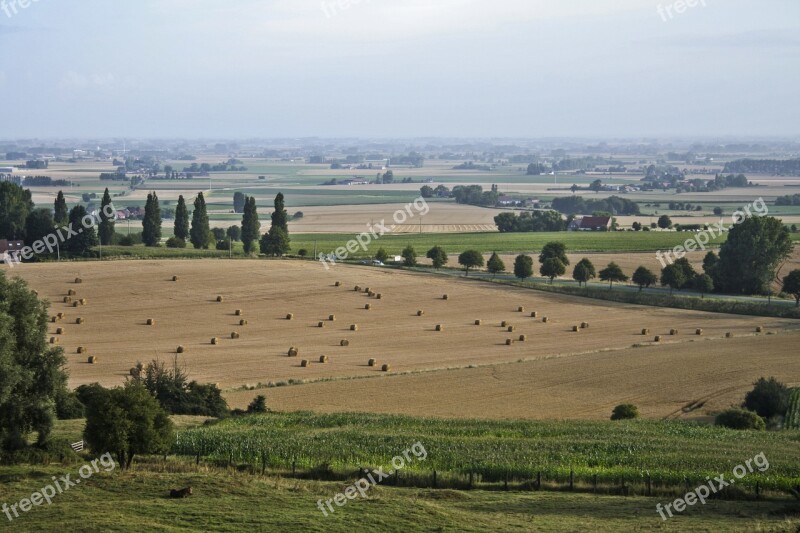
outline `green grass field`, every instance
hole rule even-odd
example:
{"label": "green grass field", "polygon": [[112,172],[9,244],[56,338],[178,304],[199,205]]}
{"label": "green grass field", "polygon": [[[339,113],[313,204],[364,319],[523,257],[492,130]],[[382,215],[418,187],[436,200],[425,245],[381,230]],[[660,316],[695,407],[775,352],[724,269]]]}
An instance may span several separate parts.
{"label": "green grass field", "polygon": [[[34,507],[11,522],[1,513],[0,518],[9,532],[103,532],[284,531],[337,532],[368,531],[439,531],[443,532],[530,531],[561,532],[588,531],[704,531],[709,532],[796,531],[800,507],[788,502],[713,501],[687,509],[683,514],[662,522],[655,505],[672,501],[666,498],[647,498],[547,492],[459,491],[373,486],[365,500],[359,496],[324,517],[316,502],[330,499],[345,489],[346,483],[293,480],[178,463],[153,459],[135,465],[130,472],[98,473],[53,499],[53,504]],[[78,466],[0,466],[0,501],[12,505],[69,472],[74,480]],[[167,499],[170,488],[193,487],[193,496],[187,499]]]}

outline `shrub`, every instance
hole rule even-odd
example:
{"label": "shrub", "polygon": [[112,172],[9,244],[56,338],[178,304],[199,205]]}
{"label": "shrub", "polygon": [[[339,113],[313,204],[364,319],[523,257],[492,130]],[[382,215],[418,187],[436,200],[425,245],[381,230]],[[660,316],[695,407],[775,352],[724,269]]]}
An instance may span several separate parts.
{"label": "shrub", "polygon": [[170,237],[166,242],[166,247],[174,249],[181,249],[186,248],[186,241],[180,238],[176,237]]}
{"label": "shrub", "polygon": [[765,429],[766,425],[763,419],[757,413],[743,409],[731,408],[717,415],[715,419],[715,424],[726,428],[740,430],[746,430],[751,429],[760,431]]}
{"label": "shrub", "polygon": [[773,377],[766,379],[762,377],[754,383],[754,388],[746,394],[743,406],[747,409],[756,413],[760,416],[766,419],[777,415],[782,416],[786,414],[789,404],[790,390],[782,383],[778,381]]}
{"label": "shrub", "polygon": [[639,413],[637,407],[632,404],[622,404],[617,406],[612,410],[611,420],[621,420],[634,419],[639,417]]}
{"label": "shrub", "polygon": [[247,411],[249,413],[263,413],[267,412],[266,399],[264,395],[257,395],[251,402],[248,406]]}

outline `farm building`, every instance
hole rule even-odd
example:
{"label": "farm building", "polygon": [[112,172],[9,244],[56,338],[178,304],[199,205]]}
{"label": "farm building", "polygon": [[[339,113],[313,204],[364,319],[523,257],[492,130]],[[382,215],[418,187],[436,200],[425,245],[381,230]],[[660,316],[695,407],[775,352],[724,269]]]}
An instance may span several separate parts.
{"label": "farm building", "polygon": [[586,216],[579,219],[575,219],[569,226],[569,231],[608,231],[611,227],[611,217],[601,216]]}
{"label": "farm building", "polygon": [[22,250],[24,246],[24,241],[4,240],[0,240],[0,257],[5,257],[8,255],[16,255]]}

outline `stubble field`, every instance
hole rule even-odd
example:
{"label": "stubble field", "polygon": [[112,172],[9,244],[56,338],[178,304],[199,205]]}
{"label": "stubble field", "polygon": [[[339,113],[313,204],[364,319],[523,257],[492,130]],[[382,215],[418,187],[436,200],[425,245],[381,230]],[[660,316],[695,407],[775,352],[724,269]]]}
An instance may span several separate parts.
{"label": "stubble field", "polygon": [[[179,359],[196,381],[219,383],[234,407],[246,404],[255,394],[266,393],[272,406],[283,409],[360,410],[426,415],[513,418],[599,418],[607,416],[608,407],[627,399],[639,403],[645,416],[663,417],[694,401],[709,400],[705,409],[736,401],[751,382],[765,374],[791,381],[800,371],[796,348],[800,326],[793,320],[748,317],[608,303],[470,281],[379,269],[338,265],[330,271],[313,262],[237,260],[128,261],[26,265],[14,271],[52,303],[51,314],[62,312],[67,316],[48,328],[68,355],[71,386],[97,381],[105,385],[119,385],[137,361],[172,360],[180,344],[187,350]],[[241,386],[292,380],[335,381],[237,392]],[[62,302],[70,289],[87,302],[82,307]],[[590,328],[574,332],[572,327],[586,321]],[[299,357],[286,356],[291,346],[298,347]],[[380,371],[383,363],[392,365],[390,374]],[[503,320],[514,326],[513,333],[500,325]],[[661,346],[654,346],[654,335],[662,335]],[[381,299],[363,293],[369,286]],[[89,355],[98,357],[96,365],[86,362]],[[369,358],[377,359],[378,367],[367,366]],[[755,326],[763,326],[766,333],[756,335]],[[326,364],[317,363],[322,355],[330,357]],[[306,369],[300,366],[304,358],[312,363]]]}

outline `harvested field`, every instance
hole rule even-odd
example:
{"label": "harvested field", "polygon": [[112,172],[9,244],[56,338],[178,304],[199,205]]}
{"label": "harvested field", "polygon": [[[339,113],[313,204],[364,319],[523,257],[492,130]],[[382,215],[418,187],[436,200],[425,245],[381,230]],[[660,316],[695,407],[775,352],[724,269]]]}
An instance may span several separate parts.
{"label": "harvested field", "polygon": [[[409,374],[385,379],[344,380],[267,389],[271,408],[281,411],[307,410],[321,412],[365,412],[454,418],[537,419],[574,419],[607,420],[614,406],[623,403],[635,403],[643,417],[697,419],[739,403],[760,376],[774,376],[791,386],[800,386],[800,361],[796,358],[797,333],[764,337],[750,337],[730,342],[725,340],[705,341],[676,345],[662,345],[542,359],[535,361]],[[233,392],[226,396],[232,406],[245,407],[258,392]]]}
{"label": "harvested field", "polygon": [[[180,344],[186,350],[180,357],[194,381],[217,383],[226,390],[280,380],[360,377],[386,375],[364,363],[372,357],[391,362],[393,376],[404,372],[553,358],[558,363],[583,360],[586,356],[567,356],[630,347],[636,343],[651,344],[652,339],[641,336],[642,327],[664,337],[657,353],[682,354],[699,346],[715,352],[725,368],[705,389],[716,389],[749,364],[763,364],[753,353],[776,358],[772,344],[796,342],[800,324],[793,320],[756,318],[602,302],[461,279],[338,264],[332,273],[311,262],[239,260],[124,261],[71,264],[31,264],[14,271],[52,303],[51,315],[70,307],[61,301],[64,284],[82,277],[81,294],[94,303],[81,309],[85,324],[59,339],[67,355],[71,386],[97,381],[105,385],[120,385],[136,361],[171,360]],[[327,354],[333,362],[300,370],[286,355],[287,346],[299,346],[310,361]],[[212,347],[210,337],[228,338],[239,322],[232,309],[247,309],[248,329],[241,339]],[[388,302],[363,311],[368,295],[351,290],[354,285],[380,287]],[[519,416],[518,410],[546,411],[528,401],[512,404],[504,401],[491,416]],[[610,358],[646,366],[654,348],[622,351]],[[773,372],[766,364],[758,375],[747,375],[747,383],[764,374],[784,375],[798,364],[788,360]],[[85,358],[74,356],[78,346],[90,346],[103,364],[88,365]],[[525,334],[527,341],[505,346],[508,330],[498,326],[504,320],[514,323],[514,339]],[[619,383],[614,371],[591,373],[612,391]],[[534,372],[519,394],[540,395],[539,377]],[[519,314],[519,306],[538,310],[549,322]],[[554,402],[581,404],[552,388]],[[736,354],[749,341],[757,345],[741,362]],[[571,333],[572,326],[584,320],[593,326],[581,334]],[[754,337],[756,325],[780,335]],[[145,327],[142,317],[151,317],[160,327]],[[569,382],[572,371],[565,366],[561,382]],[[335,313],[337,321],[317,326]],[[481,316],[484,326],[475,328],[475,316]],[[225,305],[216,302],[217,294],[225,294]],[[358,323],[358,332],[349,332],[349,325]],[[674,371],[692,371],[681,363]],[[604,409],[585,411],[595,417]],[[435,332],[436,324],[444,325],[444,332]],[[294,320],[286,321],[288,311],[294,312]],[[696,328],[703,328],[703,337],[695,335]],[[178,284],[171,282],[173,274],[181,278]],[[726,332],[733,332],[735,339],[725,339]],[[342,280],[342,287],[333,286],[336,279]],[[339,346],[348,337],[350,347]],[[681,333],[669,337],[670,328]],[[426,314],[416,316],[423,305]],[[482,395],[466,387],[462,391]]]}

